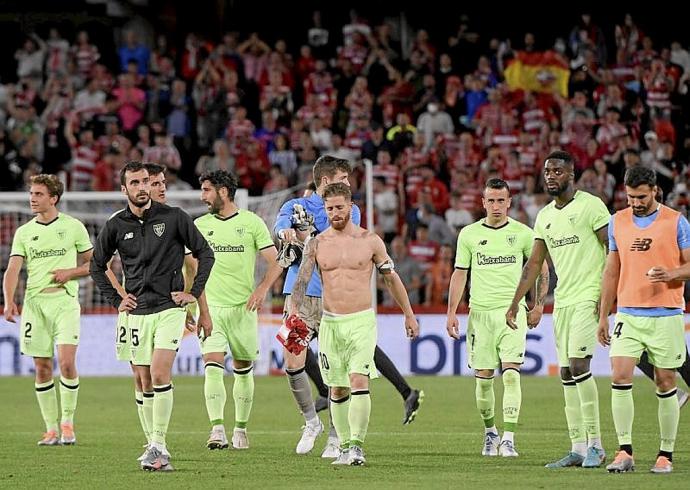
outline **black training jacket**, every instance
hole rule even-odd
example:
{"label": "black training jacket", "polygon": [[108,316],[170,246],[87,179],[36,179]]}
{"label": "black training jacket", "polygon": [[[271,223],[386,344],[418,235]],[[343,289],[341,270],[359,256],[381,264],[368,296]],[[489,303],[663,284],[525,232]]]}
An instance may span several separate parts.
{"label": "black training jacket", "polygon": [[178,306],[172,301],[171,291],[185,291],[182,270],[186,246],[198,261],[197,273],[190,293],[198,298],[203,291],[214,262],[214,253],[189,216],[182,209],[153,202],[141,219],[132,213],[129,206],[113,215],[106,223],[98,236],[90,268],[90,274],[108,301],[117,308],[122,300],[117,291],[111,284],[105,273],[115,251],[119,253],[123,268],[125,290],[136,296],[137,308],[131,314],[139,315],[155,313]]}

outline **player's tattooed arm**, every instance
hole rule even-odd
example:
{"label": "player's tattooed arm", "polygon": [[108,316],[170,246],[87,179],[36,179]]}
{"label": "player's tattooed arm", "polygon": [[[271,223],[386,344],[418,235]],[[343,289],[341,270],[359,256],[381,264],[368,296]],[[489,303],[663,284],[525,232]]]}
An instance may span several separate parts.
{"label": "player's tattooed arm", "polygon": [[290,302],[290,314],[297,314],[299,307],[303,301],[305,296],[308,284],[313,274],[314,269],[316,265],[316,253],[318,246],[318,237],[314,237],[306,241],[297,278],[293,286],[292,294]]}

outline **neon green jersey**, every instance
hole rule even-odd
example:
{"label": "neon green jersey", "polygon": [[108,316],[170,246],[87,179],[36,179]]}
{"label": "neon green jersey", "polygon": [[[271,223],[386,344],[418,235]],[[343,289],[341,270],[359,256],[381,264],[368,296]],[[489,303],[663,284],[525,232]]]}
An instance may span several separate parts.
{"label": "neon green jersey", "polygon": [[[28,276],[25,297],[30,298],[44,289],[59,286],[53,279],[52,271],[59,269],[77,268],[77,254],[93,249],[88,232],[82,223],[69,215],[59,213],[57,217],[49,223],[41,223],[35,218],[18,228],[14,236],[11,255],[22,256],[26,264]],[[69,295],[76,298],[78,293],[78,280],[73,279],[63,285]]]}
{"label": "neon green jersey", "polygon": [[215,262],[205,288],[208,305],[219,306],[236,306],[245,304],[254,289],[256,256],[259,251],[274,246],[269,230],[261,218],[252,212],[245,210],[238,210],[238,212],[226,218],[222,218],[208,213],[196,219],[195,224],[215,253]]}
{"label": "neon green jersey", "polygon": [[554,295],[554,307],[564,307],[585,301],[598,301],[600,297],[601,280],[606,257],[605,247],[598,239],[596,231],[607,226],[610,218],[608,210],[600,198],[583,191],[576,191],[573,199],[560,209],[555,206],[555,201],[551,202],[538,213],[535,224],[536,238],[544,241],[552,259],[558,280]]}
{"label": "neon green jersey", "polygon": [[525,225],[509,218],[507,223],[497,228],[489,227],[483,219],[461,229],[458,237],[455,268],[470,269],[471,278],[470,289],[470,308],[477,310],[490,310],[509,307],[520,279],[524,261],[531,253],[534,237],[533,231]]}

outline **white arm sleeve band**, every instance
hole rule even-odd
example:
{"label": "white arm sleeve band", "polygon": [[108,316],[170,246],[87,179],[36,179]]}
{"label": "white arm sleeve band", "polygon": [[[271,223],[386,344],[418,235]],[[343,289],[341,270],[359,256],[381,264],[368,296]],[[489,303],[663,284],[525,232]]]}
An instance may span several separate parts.
{"label": "white arm sleeve band", "polygon": [[395,267],[394,263],[391,258],[379,264],[377,264],[376,267],[379,273],[384,274],[388,274],[394,271]]}

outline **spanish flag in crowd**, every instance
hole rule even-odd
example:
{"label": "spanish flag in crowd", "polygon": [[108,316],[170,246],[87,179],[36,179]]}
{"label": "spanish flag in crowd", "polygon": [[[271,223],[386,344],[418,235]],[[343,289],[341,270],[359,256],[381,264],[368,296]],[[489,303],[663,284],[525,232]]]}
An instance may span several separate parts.
{"label": "spanish flag in crowd", "polygon": [[566,98],[568,94],[568,82],[570,73],[567,63],[557,52],[550,50],[549,51],[528,53],[523,51],[516,52],[516,56],[510,61],[504,73],[508,87],[512,90],[521,89],[527,91],[558,94]]}

